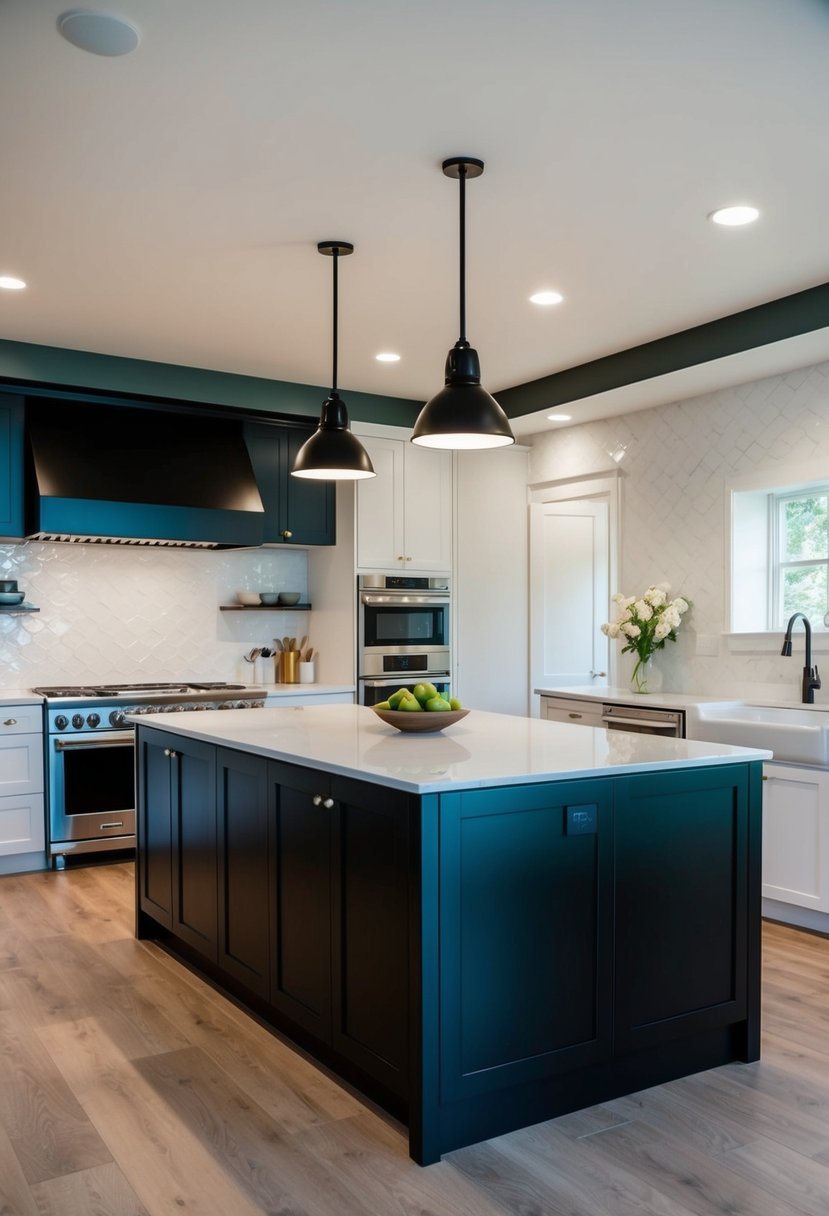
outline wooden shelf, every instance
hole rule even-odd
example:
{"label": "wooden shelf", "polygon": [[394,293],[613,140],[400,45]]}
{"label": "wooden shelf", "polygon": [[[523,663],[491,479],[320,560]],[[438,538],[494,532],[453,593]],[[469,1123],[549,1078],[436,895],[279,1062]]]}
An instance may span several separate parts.
{"label": "wooden shelf", "polygon": [[312,607],[310,603],[300,603],[293,605],[285,605],[281,604],[269,605],[243,605],[239,604],[227,605],[220,605],[220,611],[264,612],[271,612],[310,611]]}

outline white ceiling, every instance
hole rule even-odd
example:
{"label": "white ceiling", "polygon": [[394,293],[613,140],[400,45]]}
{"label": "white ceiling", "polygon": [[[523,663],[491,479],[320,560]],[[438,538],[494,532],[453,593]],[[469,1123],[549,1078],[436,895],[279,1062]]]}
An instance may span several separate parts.
{"label": "white ceiling", "polygon": [[[341,386],[422,399],[440,387],[445,353],[457,336],[457,186],[439,171],[442,158],[463,153],[486,159],[485,175],[469,185],[469,338],[481,353],[484,383],[494,392],[829,280],[829,165],[825,137],[829,96],[829,5],[822,0],[281,0],[120,0],[86,7],[119,13],[140,28],[141,44],[133,55],[107,59],[80,51],[58,36],[55,18],[71,5],[50,0],[0,0],[0,270],[28,280],[26,292],[0,292],[0,337],[323,385],[330,376],[330,261],[315,253],[318,239],[350,239],[357,252],[341,266]],[[763,214],[749,229],[721,229],[705,220],[713,207],[751,201]],[[541,287],[557,287],[567,299],[555,309],[533,308],[526,297]],[[401,352],[399,365],[378,365],[372,356],[384,348]]]}

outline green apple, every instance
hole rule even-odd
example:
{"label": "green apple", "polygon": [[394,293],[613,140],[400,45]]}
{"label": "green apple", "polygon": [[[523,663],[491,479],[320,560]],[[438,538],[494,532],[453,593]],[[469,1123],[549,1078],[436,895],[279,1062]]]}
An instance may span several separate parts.
{"label": "green apple", "polygon": [[374,708],[378,710],[389,710],[392,708],[389,701],[387,700],[374,705]]}
{"label": "green apple", "polygon": [[463,709],[463,705],[459,698],[455,697],[449,697],[449,705],[451,710],[459,710]]}
{"label": "green apple", "polygon": [[428,700],[425,707],[428,712],[445,712],[451,710],[450,702],[441,696],[437,695]]}
{"label": "green apple", "polygon": [[388,703],[391,709],[398,709],[401,701],[411,695],[408,689],[404,687],[402,687],[388,698]]}
{"label": "green apple", "polygon": [[402,711],[411,712],[421,712],[423,708],[417,698],[412,695],[410,695],[400,701],[397,708]]}
{"label": "green apple", "polygon": [[414,695],[421,705],[425,705],[431,696],[435,695],[432,685],[421,682],[415,685],[412,691]]}

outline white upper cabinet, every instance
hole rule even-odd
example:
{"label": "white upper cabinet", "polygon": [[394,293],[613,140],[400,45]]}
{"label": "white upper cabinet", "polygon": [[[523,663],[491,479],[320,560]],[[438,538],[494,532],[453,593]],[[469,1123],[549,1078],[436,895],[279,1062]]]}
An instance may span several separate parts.
{"label": "white upper cabinet", "polygon": [[361,439],[373,463],[377,477],[357,483],[357,568],[362,571],[449,572],[451,568],[452,514],[452,452],[418,448],[406,440],[360,435]]}

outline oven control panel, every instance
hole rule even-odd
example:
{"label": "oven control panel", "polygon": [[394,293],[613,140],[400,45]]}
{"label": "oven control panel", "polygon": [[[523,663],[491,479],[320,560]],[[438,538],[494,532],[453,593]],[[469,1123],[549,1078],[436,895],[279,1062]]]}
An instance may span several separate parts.
{"label": "oven control panel", "polygon": [[244,708],[264,708],[264,698],[232,700],[157,704],[128,704],[115,707],[109,706],[82,710],[52,709],[48,710],[48,730],[50,734],[98,732],[116,729],[130,729],[133,724],[127,720],[129,715],[142,716],[150,714]]}

